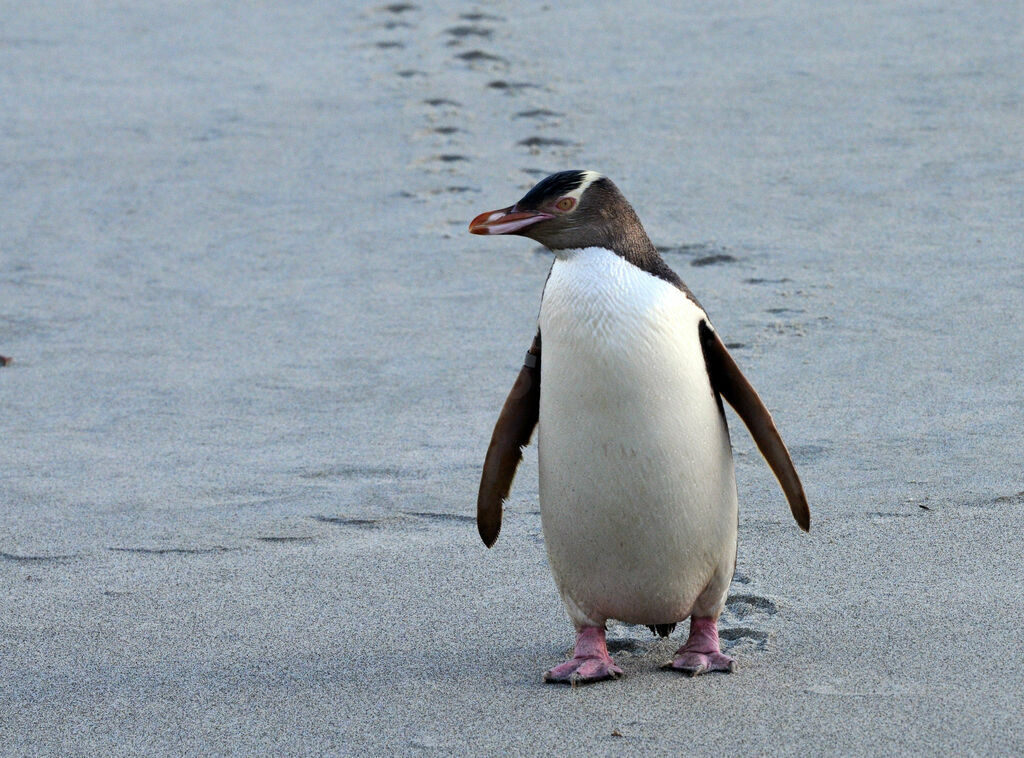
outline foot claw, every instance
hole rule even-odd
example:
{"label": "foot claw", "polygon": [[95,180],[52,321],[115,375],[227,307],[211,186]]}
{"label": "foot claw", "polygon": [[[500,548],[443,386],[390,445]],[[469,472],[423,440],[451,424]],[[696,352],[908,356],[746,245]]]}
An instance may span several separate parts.
{"label": "foot claw", "polygon": [[544,681],[551,683],[568,683],[572,685],[589,683],[617,678],[623,674],[622,670],[610,657],[606,660],[591,658],[575,658],[544,673]]}
{"label": "foot claw", "polygon": [[732,673],[736,667],[735,659],[719,652],[705,653],[681,650],[672,662],[668,663],[663,667],[679,671],[684,674],[692,677],[705,673],[718,671]]}

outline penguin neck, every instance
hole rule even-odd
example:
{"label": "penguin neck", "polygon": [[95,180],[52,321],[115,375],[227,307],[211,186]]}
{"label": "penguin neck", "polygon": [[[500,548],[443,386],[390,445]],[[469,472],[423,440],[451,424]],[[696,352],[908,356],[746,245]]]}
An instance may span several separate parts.
{"label": "penguin neck", "polygon": [[637,223],[602,229],[600,234],[593,235],[593,239],[587,239],[583,244],[561,247],[549,247],[557,258],[566,258],[574,251],[589,247],[597,247],[609,250],[642,270],[649,271],[660,264],[664,266],[664,261],[638,221]]}
{"label": "penguin neck", "polygon": [[665,264],[661,256],[641,226],[638,224],[621,229],[619,234],[613,237],[610,249],[630,263],[645,271],[651,271]]}
{"label": "penguin neck", "polygon": [[608,229],[598,242],[571,248],[551,248],[556,258],[564,261],[582,249],[590,247],[605,249],[617,255],[628,263],[683,290],[692,300],[696,301],[678,275],[669,267],[637,220],[636,224],[618,226],[614,229]]}
{"label": "penguin neck", "polygon": [[648,236],[636,212],[616,188],[606,187],[600,209],[596,215],[600,218],[599,226],[602,230],[604,247],[614,252],[630,263],[645,271],[651,272],[665,265],[660,255]]}

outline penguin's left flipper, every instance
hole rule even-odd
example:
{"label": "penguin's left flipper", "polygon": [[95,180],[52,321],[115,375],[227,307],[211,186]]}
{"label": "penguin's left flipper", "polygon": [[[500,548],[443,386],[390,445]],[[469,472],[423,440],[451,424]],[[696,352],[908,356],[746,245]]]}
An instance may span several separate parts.
{"label": "penguin's left flipper", "polygon": [[479,534],[487,547],[493,546],[500,532],[504,499],[508,497],[517,468],[522,458],[522,450],[528,444],[539,417],[541,354],[541,336],[538,330],[518,376],[506,400],[492,434],[483,469],[477,503],[477,521]]}
{"label": "penguin's left flipper", "polygon": [[721,339],[705,319],[698,325],[702,350],[713,389],[729,403],[743,421],[765,459],[776,476],[788,500],[793,516],[802,530],[809,531],[810,521],[809,508],[803,488],[788,451],[769,412],[752,386],[732,358]]}

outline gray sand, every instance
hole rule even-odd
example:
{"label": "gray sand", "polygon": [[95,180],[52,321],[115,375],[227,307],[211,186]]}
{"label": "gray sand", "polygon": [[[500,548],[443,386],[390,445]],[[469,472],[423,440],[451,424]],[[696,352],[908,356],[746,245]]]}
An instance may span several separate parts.
{"label": "gray sand", "polygon": [[[0,369],[0,748],[4,754],[373,753],[1024,754],[1024,647],[1021,556],[1024,521],[1024,284],[1021,13],[1016,3],[705,5],[665,12],[607,2],[580,8],[503,2],[479,6],[339,9],[136,3],[88,9],[7,3],[0,32],[0,352],[15,362]],[[736,417],[731,417],[741,501],[739,564],[722,635],[741,666],[734,675],[685,679],[656,669],[678,644],[620,624],[609,633],[625,679],[577,690],[541,685],[541,672],[564,657],[573,635],[546,567],[537,510],[536,453],[529,449],[495,549],[480,544],[473,520],[478,473],[492,425],[530,339],[549,258],[526,239],[476,239],[464,231],[474,214],[510,203],[544,173],[590,167],[612,175],[706,308],[773,412],[801,472],[813,509],[812,533],[800,534],[773,479]]]}

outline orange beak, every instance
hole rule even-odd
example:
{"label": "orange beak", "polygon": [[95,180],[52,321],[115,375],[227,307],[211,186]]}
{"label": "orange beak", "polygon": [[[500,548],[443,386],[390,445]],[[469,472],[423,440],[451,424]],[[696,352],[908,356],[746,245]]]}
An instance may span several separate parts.
{"label": "orange beak", "polygon": [[553,218],[552,215],[538,211],[514,211],[514,205],[503,209],[486,212],[479,215],[469,223],[469,233],[485,235],[513,234],[526,227],[539,222]]}

